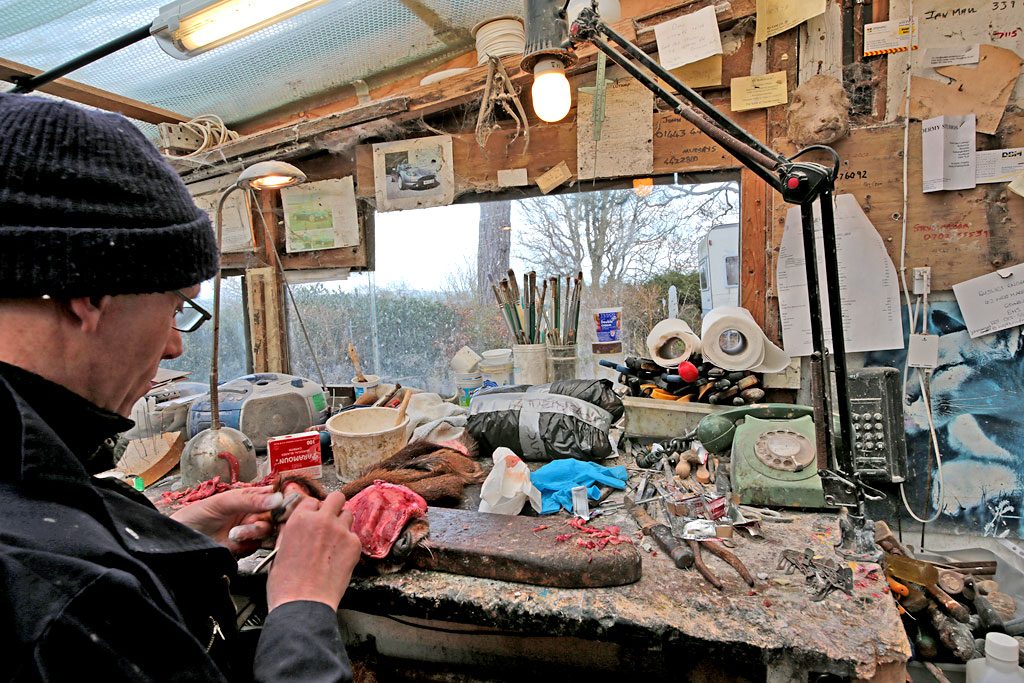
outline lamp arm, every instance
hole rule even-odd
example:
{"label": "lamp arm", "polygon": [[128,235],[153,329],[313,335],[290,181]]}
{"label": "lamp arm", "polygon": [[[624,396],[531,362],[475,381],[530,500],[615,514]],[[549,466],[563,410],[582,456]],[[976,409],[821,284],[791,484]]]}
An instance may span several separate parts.
{"label": "lamp arm", "polygon": [[[220,428],[218,385],[218,365],[219,345],[220,311],[221,269],[219,262],[218,269],[214,282],[213,323],[212,355],[210,377],[210,389],[211,429],[216,430]],[[223,217],[223,208],[228,196],[239,187],[233,184],[222,193],[218,202],[216,214],[216,235],[219,261],[222,245]]]}
{"label": "lamp arm", "polygon": [[11,93],[29,93],[67,74],[148,37],[150,33],[150,23],[102,45],[60,65],[30,78],[17,78],[15,87],[8,91]]}

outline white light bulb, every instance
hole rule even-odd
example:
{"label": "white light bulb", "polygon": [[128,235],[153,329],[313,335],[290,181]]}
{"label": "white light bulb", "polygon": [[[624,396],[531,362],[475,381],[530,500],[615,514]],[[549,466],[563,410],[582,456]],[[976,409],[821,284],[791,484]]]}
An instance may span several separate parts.
{"label": "white light bulb", "polygon": [[566,116],[571,106],[571,87],[565,75],[564,67],[558,60],[540,60],[534,68],[534,81],[531,91],[534,110],[539,118],[547,122],[557,122]]}

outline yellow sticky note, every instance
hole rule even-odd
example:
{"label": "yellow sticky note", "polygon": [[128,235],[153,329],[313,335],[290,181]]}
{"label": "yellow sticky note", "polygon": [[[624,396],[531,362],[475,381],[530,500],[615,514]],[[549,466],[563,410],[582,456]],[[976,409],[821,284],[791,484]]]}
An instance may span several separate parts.
{"label": "yellow sticky note", "polygon": [[732,78],[731,83],[731,103],[730,107],[733,112],[738,112],[768,107],[788,103],[787,83],[785,70],[769,74],[746,77]]}
{"label": "yellow sticky note", "polygon": [[722,54],[716,54],[709,57],[670,70],[671,74],[692,89],[722,85]]}
{"label": "yellow sticky note", "polygon": [[823,14],[826,10],[826,0],[755,0],[756,16],[755,41],[762,42],[768,37],[774,36],[802,23],[808,19]]}

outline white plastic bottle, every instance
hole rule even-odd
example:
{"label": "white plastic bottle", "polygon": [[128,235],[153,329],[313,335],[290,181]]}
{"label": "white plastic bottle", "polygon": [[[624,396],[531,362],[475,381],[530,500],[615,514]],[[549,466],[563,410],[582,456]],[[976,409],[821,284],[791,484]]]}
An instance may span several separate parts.
{"label": "white plastic bottle", "polygon": [[985,657],[969,661],[966,666],[966,683],[1024,683],[1024,670],[1018,666],[1018,656],[1019,646],[1017,641],[1010,636],[1000,633],[991,632],[986,635],[985,642]]}

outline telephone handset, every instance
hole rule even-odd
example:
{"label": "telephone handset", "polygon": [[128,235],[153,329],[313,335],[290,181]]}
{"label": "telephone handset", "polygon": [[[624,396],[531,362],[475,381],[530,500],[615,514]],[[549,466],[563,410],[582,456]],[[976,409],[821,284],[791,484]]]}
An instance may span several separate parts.
{"label": "telephone handset", "polygon": [[696,438],[710,453],[718,455],[727,452],[732,446],[737,421],[748,416],[766,420],[785,420],[808,416],[813,416],[813,409],[806,406],[790,404],[767,403],[744,406],[710,414],[703,418],[697,426]]}

